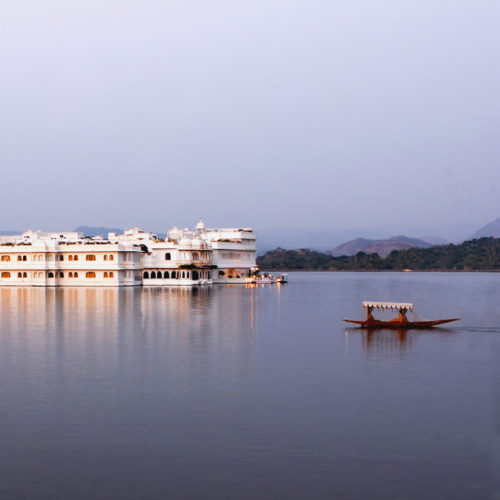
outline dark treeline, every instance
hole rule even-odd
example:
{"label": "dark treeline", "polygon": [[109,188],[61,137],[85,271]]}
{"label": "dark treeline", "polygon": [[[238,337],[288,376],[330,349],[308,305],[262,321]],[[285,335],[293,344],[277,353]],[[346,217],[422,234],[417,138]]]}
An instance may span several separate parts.
{"label": "dark treeline", "polygon": [[257,262],[261,269],[298,270],[302,269],[331,270],[402,270],[406,269],[419,270],[500,270],[500,239],[490,237],[467,241],[457,245],[452,244],[427,248],[412,248],[405,250],[394,250],[385,259],[376,254],[368,254],[360,252],[353,256],[334,257],[329,254],[305,249],[295,250],[286,250],[279,248],[269,252],[258,258]]}

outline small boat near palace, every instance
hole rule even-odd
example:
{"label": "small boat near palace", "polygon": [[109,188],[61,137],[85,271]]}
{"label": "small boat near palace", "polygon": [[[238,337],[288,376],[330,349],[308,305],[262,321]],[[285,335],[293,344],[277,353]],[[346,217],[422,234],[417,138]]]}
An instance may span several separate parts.
{"label": "small boat near palace", "polygon": [[268,273],[264,273],[264,274],[252,278],[251,281],[252,284],[273,284],[274,282],[274,278],[272,274]]}
{"label": "small boat near palace", "polygon": [[[430,320],[409,320],[406,315],[408,311],[413,311],[414,307],[412,303],[382,302],[363,301],[362,306],[363,314],[361,314],[366,316],[360,320],[342,319],[345,322],[358,325],[362,328],[428,328],[459,320],[459,318],[454,318]],[[373,309],[378,310],[394,310],[398,311],[398,316],[389,320],[380,320],[373,317]]]}
{"label": "small boat near palace", "polygon": [[288,282],[288,274],[281,273],[276,278],[270,273],[260,273],[258,266],[254,266],[248,273],[245,279],[245,284],[283,284]]}

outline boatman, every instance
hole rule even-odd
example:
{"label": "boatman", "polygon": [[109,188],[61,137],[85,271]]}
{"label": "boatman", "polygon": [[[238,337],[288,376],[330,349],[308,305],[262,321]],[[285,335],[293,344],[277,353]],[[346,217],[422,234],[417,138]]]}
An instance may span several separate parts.
{"label": "boatman", "polygon": [[375,319],[372,314],[372,310],[373,308],[372,306],[368,306],[367,309],[367,321],[374,321]]}
{"label": "boatman", "polygon": [[408,321],[407,317],[406,316],[406,309],[402,308],[400,308],[399,311],[398,320],[403,323],[407,323]]}

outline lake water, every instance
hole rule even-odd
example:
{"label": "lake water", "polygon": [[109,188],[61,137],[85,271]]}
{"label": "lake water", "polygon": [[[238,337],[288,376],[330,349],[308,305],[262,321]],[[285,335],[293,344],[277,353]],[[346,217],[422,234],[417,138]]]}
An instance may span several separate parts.
{"label": "lake water", "polygon": [[[500,273],[291,273],[289,285],[252,288],[224,286],[194,289],[0,288],[0,498],[191,498],[253,499],[340,498],[422,499],[437,498],[500,498]],[[462,321],[436,330],[370,333],[345,327],[342,317],[360,318],[362,300],[414,301],[419,313],[429,319],[460,316]]]}

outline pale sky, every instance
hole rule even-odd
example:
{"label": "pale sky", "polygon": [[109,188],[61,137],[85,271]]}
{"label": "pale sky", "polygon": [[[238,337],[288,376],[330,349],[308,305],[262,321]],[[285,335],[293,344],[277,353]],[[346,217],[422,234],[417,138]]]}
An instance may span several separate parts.
{"label": "pale sky", "polygon": [[254,1],[0,0],[0,162],[2,185],[0,229],[70,230],[79,225],[138,226],[162,232],[173,225],[193,226],[201,215],[208,226],[297,227],[358,227],[374,221],[384,225],[483,224],[500,216],[500,2],[474,0]]}

